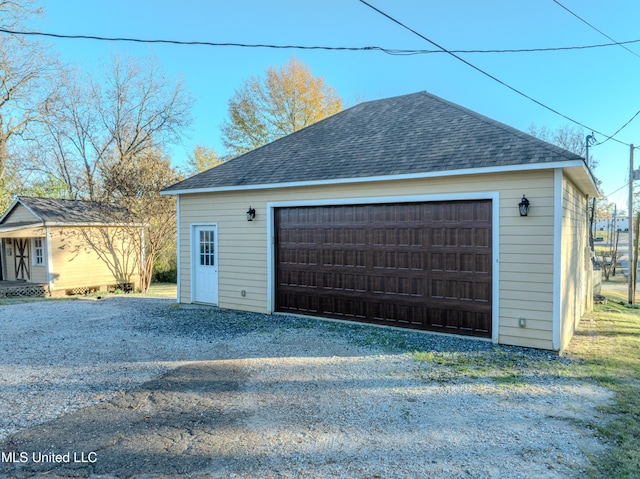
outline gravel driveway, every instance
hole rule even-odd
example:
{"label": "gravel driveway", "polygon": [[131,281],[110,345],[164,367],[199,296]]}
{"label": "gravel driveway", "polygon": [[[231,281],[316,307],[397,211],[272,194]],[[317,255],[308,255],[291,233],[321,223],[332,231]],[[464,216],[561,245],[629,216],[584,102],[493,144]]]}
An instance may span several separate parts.
{"label": "gravel driveway", "polygon": [[595,407],[611,400],[611,392],[571,378],[572,362],[545,352],[496,346],[488,342],[341,323],[210,309],[181,309],[168,300],[116,297],[100,300],[56,301],[0,306],[0,477],[273,478],[323,477],[382,478],[583,478],[589,455],[605,450],[586,425],[606,420]]}

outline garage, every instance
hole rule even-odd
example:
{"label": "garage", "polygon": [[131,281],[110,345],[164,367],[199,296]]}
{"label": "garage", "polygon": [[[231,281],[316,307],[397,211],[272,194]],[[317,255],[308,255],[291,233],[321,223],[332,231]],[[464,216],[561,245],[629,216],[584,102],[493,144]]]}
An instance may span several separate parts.
{"label": "garage", "polygon": [[487,200],[309,206],[277,208],[274,213],[275,230],[275,311],[489,338],[492,336],[492,200]]}

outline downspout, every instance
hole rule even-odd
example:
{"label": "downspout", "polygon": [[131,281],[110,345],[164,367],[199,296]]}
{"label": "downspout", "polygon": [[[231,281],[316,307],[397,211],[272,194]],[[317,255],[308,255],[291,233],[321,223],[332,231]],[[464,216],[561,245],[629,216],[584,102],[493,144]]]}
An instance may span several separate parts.
{"label": "downspout", "polygon": [[54,282],[53,265],[52,242],[51,236],[52,236],[51,230],[49,226],[45,226],[45,242],[44,246],[46,249],[47,258],[46,267],[46,278],[49,285],[49,289],[50,293],[54,290]]}
{"label": "downspout", "polygon": [[[141,269],[139,273],[139,286],[142,290],[142,285],[143,275],[146,276],[146,266],[145,243],[145,235],[144,226],[140,226],[140,239],[141,237],[140,246],[141,250],[140,251],[140,259],[141,257],[140,265]],[[148,277],[149,283],[147,286],[147,292],[152,278]]]}
{"label": "downspout", "polygon": [[553,250],[553,288],[552,321],[552,346],[554,351],[559,351],[561,347],[562,284],[562,231],[563,209],[563,170],[557,167],[554,171],[554,188],[553,221],[554,227]]}
{"label": "downspout", "polygon": [[176,302],[180,304],[181,290],[181,251],[180,232],[181,228],[180,213],[180,196],[179,193],[176,197],[176,229],[177,227],[176,245],[177,259],[176,257],[177,279],[177,287]]}

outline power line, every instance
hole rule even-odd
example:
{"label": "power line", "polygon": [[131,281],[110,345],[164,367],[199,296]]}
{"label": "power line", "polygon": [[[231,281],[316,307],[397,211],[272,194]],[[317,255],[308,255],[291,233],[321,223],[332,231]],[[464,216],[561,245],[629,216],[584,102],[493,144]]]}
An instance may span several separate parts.
{"label": "power line", "polygon": [[624,188],[628,187],[630,183],[628,182],[622,186],[618,188],[612,192],[603,196],[608,197],[609,197],[613,195]]}
{"label": "power line", "polygon": [[[352,47],[332,46],[284,45],[261,43],[253,44],[230,42],[189,41],[166,39],[145,39],[129,37],[110,37],[90,35],[75,35],[33,31],[19,31],[0,28],[0,32],[12,35],[31,36],[39,36],[52,38],[78,40],[88,40],[112,42],[122,42],[168,44],[192,46],[197,45],[201,46],[255,48],[288,49],[341,51],[379,51],[392,55],[440,54],[446,52],[440,49],[436,50],[420,49],[398,49],[375,46]],[[513,49],[468,49],[450,50],[451,53],[470,54],[494,54],[551,52],[603,48],[628,44],[640,43],[640,39],[635,39],[622,42],[618,42],[588,45],[581,45],[561,47],[544,47]]]}
{"label": "power line", "polygon": [[[588,130],[593,130],[606,139],[596,145],[600,145],[612,139],[617,142],[627,146],[628,144],[614,138],[618,133],[632,122],[640,114],[640,110],[628,121],[612,135],[607,135],[565,115],[522,92],[472,64],[457,55],[461,53],[472,54],[495,53],[519,53],[542,52],[584,49],[618,46],[625,44],[638,43],[640,39],[621,42],[617,42],[609,37],[615,43],[578,46],[518,49],[462,50],[448,50],[364,1],[359,0],[364,4],[437,47],[437,50],[415,49],[393,49],[376,46],[352,47],[328,46],[288,45],[265,44],[267,43],[252,44],[229,42],[188,41],[164,39],[145,39],[125,37],[107,37],[91,35],[72,35],[33,31],[17,31],[0,28],[0,32],[14,35],[51,37],[52,38],[89,40],[115,42],[123,42],[210,46],[217,47],[231,47],[254,48],[289,49],[340,51],[379,51],[391,55],[409,55],[445,53],[453,56],[488,77],[544,108]],[[560,3],[556,2],[564,8]]]}
{"label": "power line", "polygon": [[640,58],[639,54],[631,50],[605,33],[597,28],[593,25],[581,17],[564,5],[557,0],[553,0],[556,4],[578,19],[585,24],[605,37],[634,55]]}
{"label": "power line", "polygon": [[[614,137],[621,131],[626,127],[639,115],[640,115],[640,110],[634,114],[624,125],[619,128],[616,132],[609,136],[604,140],[595,144],[594,146],[598,146],[608,141]],[[640,148],[640,147],[636,147],[636,149]]]}
{"label": "power line", "polygon": [[576,124],[588,130],[592,131],[619,143],[628,146],[630,145],[623,142],[590,127],[577,120],[574,119],[545,104],[501,80],[495,76],[476,66],[458,55],[435,42],[398,20],[367,2],[364,0],[358,0],[363,4],[395,23],[426,41],[442,51],[452,56],[463,63],[500,84],[514,92],[553,113],[564,118],[572,123]]}
{"label": "power line", "polygon": [[[635,56],[640,58],[640,55],[626,47],[623,43],[628,43],[626,42],[618,42],[610,36],[605,33],[574,12],[564,5],[557,0],[553,0],[556,4],[572,15],[579,20],[587,25],[594,30],[613,42],[617,45],[623,48]],[[640,114],[640,109],[623,125],[614,133],[603,141],[596,144],[596,146],[604,143],[616,136],[617,134],[625,128]]]}

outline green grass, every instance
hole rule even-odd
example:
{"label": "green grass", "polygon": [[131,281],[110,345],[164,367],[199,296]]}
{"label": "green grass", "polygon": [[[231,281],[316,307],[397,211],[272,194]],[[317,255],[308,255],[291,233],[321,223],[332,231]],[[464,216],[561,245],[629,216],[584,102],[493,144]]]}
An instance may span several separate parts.
{"label": "green grass", "polygon": [[51,301],[60,300],[58,299],[47,298],[37,297],[18,297],[14,298],[0,298],[0,306],[16,304],[30,303],[44,301],[44,300]]}
{"label": "green grass", "polygon": [[85,297],[94,298],[99,297],[103,298],[113,296],[118,296],[128,294],[135,296],[162,298],[171,298],[175,299],[177,296],[177,287],[175,283],[152,283],[148,292],[144,295],[137,293],[125,293],[118,291],[113,293],[101,292],[100,291],[83,295],[68,296],[57,298],[29,297],[0,298],[0,306],[14,304],[29,303],[33,302],[46,301],[73,300]]}
{"label": "green grass", "polygon": [[177,285],[174,283],[152,283],[146,296],[177,298]]}
{"label": "green grass", "polygon": [[523,378],[526,370],[531,368],[544,369],[546,374],[547,364],[537,360],[535,366],[521,357],[514,356],[495,347],[491,352],[472,353],[417,351],[413,353],[412,358],[416,361],[435,365],[439,367],[421,371],[421,376],[425,379],[433,379],[441,381],[487,379],[503,387],[519,387],[524,385]]}
{"label": "green grass", "polygon": [[640,476],[640,311],[627,305],[627,291],[607,289],[605,284],[602,292],[608,299],[607,305],[596,305],[595,311],[583,320],[567,351],[569,356],[580,359],[582,375],[615,392],[614,403],[603,410],[610,414],[611,421],[606,425],[598,427],[598,432],[613,445],[612,450],[602,457],[595,459],[593,477],[620,478],[636,478]]}

